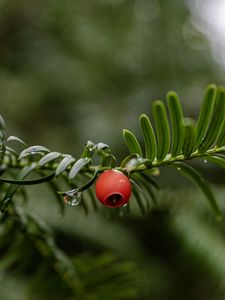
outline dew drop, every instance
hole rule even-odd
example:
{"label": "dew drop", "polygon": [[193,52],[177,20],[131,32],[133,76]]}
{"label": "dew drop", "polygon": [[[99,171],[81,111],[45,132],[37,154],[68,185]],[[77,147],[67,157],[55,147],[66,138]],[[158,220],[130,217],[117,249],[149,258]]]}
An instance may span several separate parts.
{"label": "dew drop", "polygon": [[207,162],[207,160],[204,160],[205,165]]}
{"label": "dew drop", "polygon": [[180,171],[182,169],[179,167],[177,167],[177,170]]}
{"label": "dew drop", "polygon": [[64,198],[64,203],[69,206],[77,206],[81,201],[81,192],[77,192],[76,194],[72,195],[65,195]]}

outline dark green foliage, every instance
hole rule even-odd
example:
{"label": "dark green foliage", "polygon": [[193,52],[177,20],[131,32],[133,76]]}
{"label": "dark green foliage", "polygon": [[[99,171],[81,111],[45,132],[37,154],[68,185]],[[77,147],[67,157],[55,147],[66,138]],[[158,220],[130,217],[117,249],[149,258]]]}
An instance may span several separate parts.
{"label": "dark green foliage", "polygon": [[89,163],[89,158],[85,157],[86,158],[81,158],[75,162],[73,166],[72,166],[70,171],[69,174],[69,179],[71,180],[75,178],[76,176],[80,171],[83,167]]}
{"label": "dark green foliage", "polygon": [[40,159],[39,164],[40,166],[44,166],[45,164],[49,163],[54,160],[61,157],[62,156],[61,153],[57,152],[52,152],[45,155],[45,156],[41,158],[41,161]]}
{"label": "dark green foliage", "polygon": [[222,120],[222,125],[220,130],[218,138],[216,142],[216,147],[218,148],[222,147],[225,143],[225,116],[223,122]]}
{"label": "dark green foliage", "polygon": [[[53,233],[46,223],[35,215],[26,213],[21,207],[11,211],[7,219],[0,218],[1,226],[0,238],[1,240],[1,248],[0,257],[1,259],[0,266],[3,277],[7,277],[7,274],[11,272],[15,275],[25,276],[27,289],[26,293],[29,298],[36,299],[42,299],[46,297],[49,299],[89,299],[93,297],[99,299],[135,299],[140,290],[140,283],[135,279],[139,277],[144,279],[143,274],[134,263],[122,260],[108,251],[102,251],[98,254],[90,253],[87,252],[82,254],[78,252],[70,257],[62,250],[57,246],[53,238]],[[43,278],[47,279],[43,281]]]}
{"label": "dark green foliage", "polygon": [[183,123],[184,137],[184,142],[182,148],[182,153],[185,158],[188,157],[190,157],[191,153],[193,152],[195,139],[194,128],[194,124],[193,120],[186,118]]}
{"label": "dark green foliage", "polygon": [[180,102],[178,96],[175,92],[169,92],[167,95],[168,108],[170,113],[171,122],[172,130],[171,128],[172,134],[172,144],[171,149],[170,151],[172,156],[176,156],[180,154],[182,149],[182,142],[185,137],[184,133],[183,120],[183,114]]}
{"label": "dark green foliage", "polygon": [[56,169],[55,176],[57,177],[63,173],[71,164],[75,162],[75,158],[71,157],[73,156],[67,155],[69,156],[65,156],[58,165]]}
{"label": "dark green foliage", "polygon": [[[93,185],[99,173],[108,169],[115,168],[124,172],[130,177],[133,183],[133,194],[137,204],[130,206],[139,208],[142,215],[150,208],[150,199],[156,204],[157,195],[155,182],[153,176],[159,175],[159,167],[166,165],[177,168],[200,188],[207,198],[218,216],[222,214],[208,185],[199,172],[190,166],[183,164],[183,161],[200,158],[204,158],[224,168],[224,140],[223,133],[224,129],[225,95],[225,88],[210,85],[206,90],[200,115],[196,125],[192,119],[184,117],[179,99],[175,92],[167,93],[168,115],[166,105],[160,100],[155,101],[152,105],[156,136],[155,137],[154,129],[148,116],[143,113],[140,117],[140,126],[144,142],[144,152],[141,147],[142,141],[139,142],[135,134],[128,130],[122,132],[130,153],[122,162],[120,166],[115,166],[116,160],[108,145],[102,142],[95,144],[89,141],[85,144],[80,158],[76,159],[70,155],[52,151],[45,147],[37,145],[29,147],[20,139],[14,136],[9,137],[7,141],[2,138],[2,159],[3,173],[8,174],[9,170],[18,168],[22,170],[15,178],[0,177],[2,183],[11,183],[0,204],[2,212],[6,210],[19,186],[36,184],[50,181],[54,177],[50,186],[57,195],[60,206],[60,195],[64,196],[64,201],[70,205],[77,205],[80,201],[81,194]],[[90,189],[88,198],[83,197],[82,206],[86,213],[90,210],[87,201],[93,201],[92,191]],[[19,154],[6,144],[13,141],[26,148]],[[64,178],[68,191],[55,191],[61,187],[56,182],[57,178]],[[96,155],[100,160],[98,165],[93,165],[93,159]],[[2,124],[2,136],[5,136],[5,128]],[[34,177],[30,179],[24,179],[29,174]],[[77,199],[74,203],[73,198]]]}
{"label": "dark green foliage", "polygon": [[178,172],[179,171],[192,181],[196,186],[200,188],[200,190],[204,193],[210,204],[214,210],[217,217],[220,218],[222,217],[222,213],[218,206],[213,194],[208,184],[204,179],[201,174],[194,169],[190,166],[186,164],[180,162],[176,162],[172,164],[172,166],[177,168]]}
{"label": "dark green foliage", "polygon": [[135,136],[131,131],[124,129],[123,134],[125,140],[131,154],[137,154],[141,156],[142,156],[142,151],[140,146],[138,142],[136,137]]}
{"label": "dark green foliage", "polygon": [[158,101],[153,102],[153,113],[154,121],[156,129],[157,141],[157,158],[159,161],[163,160],[169,151],[170,147],[170,133],[168,120],[165,105],[160,100],[156,100]]}
{"label": "dark green foliage", "polygon": [[205,156],[204,159],[205,161],[209,161],[217,165],[223,169],[225,169],[225,157],[223,156]]}
{"label": "dark green foliage", "polygon": [[212,84],[207,87],[202,105],[197,123],[195,129],[195,150],[198,149],[199,145],[201,144],[204,137],[208,128],[211,117],[213,112],[215,100],[216,98],[217,88],[216,86]]}
{"label": "dark green foliage", "polygon": [[[3,261],[0,265],[6,273],[13,267],[18,274],[22,269],[27,267],[21,265],[21,250],[25,242],[28,249],[26,255],[37,256],[37,263],[33,266],[28,266],[29,274],[32,279],[29,283],[31,293],[35,293],[39,298],[51,294],[54,299],[89,299],[94,296],[100,299],[136,299],[140,286],[136,279],[143,275],[135,265],[121,261],[117,264],[117,257],[104,252],[96,257],[91,254],[70,256],[56,245],[49,230],[41,220],[26,212],[19,203],[22,198],[25,205],[26,196],[24,188],[27,185],[34,185],[46,182],[53,193],[62,213],[66,204],[73,206],[79,206],[85,214],[98,210],[114,218],[126,217],[139,215],[146,216],[153,207],[160,207],[158,199],[159,186],[154,177],[159,176],[161,167],[166,166],[175,168],[197,186],[206,198],[218,218],[222,220],[222,214],[210,187],[200,172],[184,162],[189,160],[200,159],[211,162],[225,169],[225,160],[224,155],[225,145],[223,136],[224,124],[214,123],[215,115],[221,122],[225,119],[223,113],[225,94],[224,89],[220,87],[215,91],[215,86],[208,86],[204,102],[210,100],[217,93],[216,105],[211,105],[210,110],[203,105],[199,119],[196,125],[192,119],[184,117],[178,97],[174,91],[167,94],[168,110],[163,102],[158,100],[152,104],[155,129],[150,119],[146,114],[142,114],[139,119],[143,141],[138,139],[130,130],[124,130],[123,135],[129,150],[130,154],[122,160],[120,167],[115,165],[116,159],[108,145],[100,143],[87,142],[80,156],[76,159],[72,155],[60,153],[39,145],[27,147],[25,142],[14,136],[5,139],[5,127],[1,129],[1,175],[0,179],[2,196],[0,204],[3,224],[11,224],[3,230],[2,246],[9,250],[2,254]],[[96,199],[93,186],[100,172],[112,168],[123,171],[131,180],[133,187],[133,196],[126,207],[104,210]],[[37,290],[37,286],[42,282],[43,274],[50,274],[52,284],[42,286],[42,290]],[[23,150],[19,153],[13,148],[9,147],[7,143],[13,143],[22,146]],[[18,231],[22,231],[25,241],[17,238]],[[15,237],[12,245],[5,233]],[[14,234],[10,234],[8,230],[14,230]],[[205,124],[204,118],[209,119]],[[46,262],[37,264],[42,260]],[[95,271],[97,275],[93,277]],[[120,285],[121,289],[116,288]]]}
{"label": "dark green foliage", "polygon": [[202,141],[199,146],[199,151],[202,153],[206,151],[216,142],[222,126],[223,126],[224,117],[225,113],[225,88],[218,88],[216,100],[215,104],[215,108],[212,113],[212,116],[211,121],[204,137]]}
{"label": "dark green foliage", "polygon": [[150,120],[147,115],[143,114],[140,117],[140,124],[144,140],[145,146],[145,152],[146,150],[145,156],[146,158],[151,160],[152,162],[156,158],[157,150],[157,145],[155,136],[153,128]]}
{"label": "dark green foliage", "polygon": [[[165,106],[162,102],[158,100],[153,103],[153,115],[155,123],[157,138],[157,147],[153,128],[147,116],[143,115],[140,118],[140,124],[144,139],[146,158],[153,158],[152,152],[157,158],[149,168],[143,164],[143,170],[161,166],[168,164],[177,167],[176,162],[197,158],[205,157],[212,158],[212,162],[219,164],[216,157],[214,161],[214,155],[219,153],[222,155],[224,151],[225,141],[223,134],[224,129],[225,101],[225,91],[222,86],[217,89],[215,85],[209,85],[206,90],[203,103],[197,125],[191,118],[184,118],[178,95],[174,92],[169,92],[167,95],[168,107],[171,124],[171,131],[172,141],[170,141],[170,134],[168,118]],[[187,165],[181,165],[180,169],[200,188],[209,200],[217,215],[221,215],[215,199],[208,185],[197,171]],[[139,142],[135,139],[134,146]],[[132,143],[128,148],[132,150]],[[142,171],[140,165],[137,170]],[[215,98],[217,104],[214,106]],[[216,147],[213,146],[217,140]],[[151,195],[150,190],[148,195]]]}

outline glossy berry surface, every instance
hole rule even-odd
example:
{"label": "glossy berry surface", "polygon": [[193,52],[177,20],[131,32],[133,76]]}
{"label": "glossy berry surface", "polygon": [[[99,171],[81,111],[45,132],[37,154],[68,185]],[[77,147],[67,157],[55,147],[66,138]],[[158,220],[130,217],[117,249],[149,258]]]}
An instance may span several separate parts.
{"label": "glossy berry surface", "polygon": [[122,173],[122,172],[115,170],[107,170],[102,173],[99,177],[96,182],[96,195],[100,202],[104,205],[113,208],[119,207],[126,204],[129,200],[131,193],[131,184],[129,178]]}

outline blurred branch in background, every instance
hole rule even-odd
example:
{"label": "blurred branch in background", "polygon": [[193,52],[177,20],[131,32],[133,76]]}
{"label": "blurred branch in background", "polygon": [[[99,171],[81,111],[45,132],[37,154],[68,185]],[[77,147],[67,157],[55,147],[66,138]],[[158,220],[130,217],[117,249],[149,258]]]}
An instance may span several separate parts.
{"label": "blurred branch in background", "polygon": [[44,2],[16,1],[11,0],[1,2],[0,21],[1,25],[0,38],[1,51],[0,70],[0,82],[2,99],[1,112],[6,119],[11,119],[29,140],[33,134],[42,141],[68,151],[68,146],[77,154],[77,145],[95,136],[97,140],[104,140],[120,151],[121,141],[117,135],[127,123],[134,127],[133,117],[144,110],[148,109],[150,99],[163,97],[168,90],[177,90],[186,107],[191,109],[190,114],[194,114],[201,91],[208,83],[219,81],[216,66],[210,54],[207,40],[194,26],[185,1],[132,1],[69,1],[64,2],[57,0]]}

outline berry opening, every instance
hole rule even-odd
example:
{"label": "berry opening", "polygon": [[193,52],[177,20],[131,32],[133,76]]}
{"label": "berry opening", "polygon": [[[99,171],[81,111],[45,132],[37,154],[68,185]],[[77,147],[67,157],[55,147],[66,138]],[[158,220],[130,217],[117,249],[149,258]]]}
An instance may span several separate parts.
{"label": "berry opening", "polygon": [[120,194],[118,193],[114,193],[112,194],[107,197],[106,197],[105,201],[106,205],[110,206],[111,207],[118,207],[122,205],[124,201],[124,197]]}

